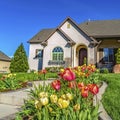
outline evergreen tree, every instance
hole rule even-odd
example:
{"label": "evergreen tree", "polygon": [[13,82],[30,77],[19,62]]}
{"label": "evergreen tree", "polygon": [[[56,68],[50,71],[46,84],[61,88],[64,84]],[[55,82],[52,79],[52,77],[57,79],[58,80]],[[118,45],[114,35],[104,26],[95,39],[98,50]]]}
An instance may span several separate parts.
{"label": "evergreen tree", "polygon": [[13,57],[11,61],[10,67],[10,71],[13,73],[14,72],[27,72],[29,68],[27,57],[23,44],[21,43],[20,45],[15,52]]}
{"label": "evergreen tree", "polygon": [[115,53],[116,59],[116,64],[120,64],[120,48],[118,48],[116,55]]}

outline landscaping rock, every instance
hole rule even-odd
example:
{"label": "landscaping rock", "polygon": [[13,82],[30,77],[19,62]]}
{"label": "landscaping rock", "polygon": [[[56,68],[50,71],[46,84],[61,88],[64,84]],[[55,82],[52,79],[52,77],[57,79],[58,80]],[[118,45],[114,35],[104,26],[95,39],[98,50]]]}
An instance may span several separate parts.
{"label": "landscaping rock", "polygon": [[113,72],[116,73],[120,73],[120,64],[116,64],[113,68]]}

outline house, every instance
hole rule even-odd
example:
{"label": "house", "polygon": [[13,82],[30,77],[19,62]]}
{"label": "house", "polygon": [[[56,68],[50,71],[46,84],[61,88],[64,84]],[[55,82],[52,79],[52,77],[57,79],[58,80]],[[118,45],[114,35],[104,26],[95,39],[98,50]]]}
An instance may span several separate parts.
{"label": "house", "polygon": [[0,73],[6,73],[11,72],[9,70],[11,59],[5,54],[1,51],[0,52]]}
{"label": "house", "polygon": [[109,68],[111,69],[115,63],[115,57],[116,49],[120,47],[120,20],[109,20],[93,21],[89,21],[79,24],[78,24],[71,19],[72,18],[66,18],[57,28],[49,29],[44,29],[39,32],[28,41],[29,43],[29,65],[31,70],[38,70],[43,69],[47,67],[58,66],[62,66],[66,67],[70,66],[73,67],[82,65],[85,63],[90,64],[94,64],[99,68]]}

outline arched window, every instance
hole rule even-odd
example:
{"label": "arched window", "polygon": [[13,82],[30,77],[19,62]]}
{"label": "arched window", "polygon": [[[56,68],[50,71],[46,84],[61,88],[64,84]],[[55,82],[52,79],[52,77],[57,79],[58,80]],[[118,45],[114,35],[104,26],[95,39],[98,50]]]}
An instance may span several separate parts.
{"label": "arched window", "polygon": [[52,52],[52,60],[60,61],[63,60],[63,53],[64,53],[62,48],[60,47],[55,47]]}

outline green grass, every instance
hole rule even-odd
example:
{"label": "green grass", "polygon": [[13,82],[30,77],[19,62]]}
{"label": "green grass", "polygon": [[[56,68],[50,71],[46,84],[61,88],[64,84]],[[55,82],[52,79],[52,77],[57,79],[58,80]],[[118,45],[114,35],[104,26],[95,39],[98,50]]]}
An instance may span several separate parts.
{"label": "green grass", "polygon": [[108,84],[108,86],[103,96],[102,101],[104,107],[109,115],[111,116],[112,120],[120,120],[120,74],[114,74],[110,73],[108,74],[102,74],[102,75],[104,79]]}
{"label": "green grass", "polygon": [[[38,77],[38,74],[32,73],[16,73],[16,78],[17,80],[22,82],[23,81],[31,81],[40,80],[44,80],[44,75],[42,74],[41,73]],[[46,75],[46,80],[49,78],[57,78],[58,77],[57,73],[49,73],[49,71]],[[3,74],[0,74],[0,78],[1,78]]]}

